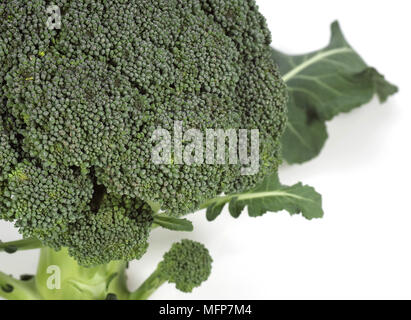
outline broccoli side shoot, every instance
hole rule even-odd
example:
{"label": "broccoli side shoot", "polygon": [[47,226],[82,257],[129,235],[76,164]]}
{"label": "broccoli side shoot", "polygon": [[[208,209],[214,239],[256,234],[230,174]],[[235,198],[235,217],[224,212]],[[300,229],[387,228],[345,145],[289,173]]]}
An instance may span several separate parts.
{"label": "broccoli side shoot", "polygon": [[139,299],[146,299],[165,282],[174,283],[177,289],[183,292],[190,293],[194,288],[198,287],[209,278],[211,272],[212,260],[208,250],[200,243],[190,240],[182,240],[181,242],[173,244],[172,248],[164,255],[163,260],[159,264],[157,268],[145,282],[141,286],[138,290],[131,294],[130,298],[134,300]]}

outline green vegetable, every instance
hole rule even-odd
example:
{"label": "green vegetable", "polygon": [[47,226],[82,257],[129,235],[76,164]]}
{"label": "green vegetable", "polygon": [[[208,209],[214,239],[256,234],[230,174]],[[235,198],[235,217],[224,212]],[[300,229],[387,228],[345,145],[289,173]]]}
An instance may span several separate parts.
{"label": "green vegetable", "polygon": [[[146,299],[158,289],[165,282],[175,283],[177,289],[186,292],[190,292],[207,280],[211,272],[212,259],[207,249],[200,243],[189,240],[182,240],[181,242],[173,244],[171,248],[165,255],[152,275],[133,293],[128,290],[126,282],[126,273],[127,263],[123,261],[115,261],[95,267],[85,268],[79,265],[77,261],[70,257],[66,249],[57,252],[47,247],[41,249],[38,270],[35,277],[22,276],[22,280],[17,280],[12,277],[0,272],[0,297],[16,300],[77,300],[137,300]],[[17,246],[24,245],[24,239],[21,243],[15,242]]]}
{"label": "green vegetable", "polygon": [[115,293],[118,299],[127,299],[129,294],[126,285],[126,277],[125,272],[127,263],[123,261],[113,261],[109,263],[89,268],[85,268],[80,266],[77,261],[70,257],[66,249],[57,252],[50,248],[43,248],[41,250],[37,274],[35,278],[35,288],[41,299],[48,300],[104,300],[111,293]]}
{"label": "green vegetable", "polygon": [[[49,2],[44,0],[22,1],[5,0],[0,5],[0,219],[13,222],[23,236],[23,240],[0,244],[0,255],[41,248],[38,271],[35,276],[23,276],[19,280],[0,272],[0,296],[9,299],[95,299],[100,300],[147,299],[165,282],[174,283],[182,292],[190,292],[210,277],[212,259],[208,251],[202,244],[189,240],[174,244],[152,275],[134,292],[129,292],[126,283],[126,271],[129,261],[142,258],[147,251],[150,232],[157,227],[180,232],[193,232],[193,224],[183,216],[205,208],[208,220],[215,220],[227,205],[231,215],[237,219],[246,207],[251,218],[283,210],[311,219],[323,217],[322,197],[314,188],[299,183],[292,186],[283,186],[278,177],[278,168],[283,160],[289,163],[302,163],[318,155],[327,139],[326,122],[342,112],[347,112],[368,102],[376,93],[383,103],[398,90],[373,68],[368,66],[346,41],[337,23],[333,23],[331,44],[324,49],[307,55],[289,56],[271,48],[271,34],[254,0],[224,0],[96,1],[56,0],[62,14],[62,30],[52,30],[45,27],[44,18]],[[243,164],[182,164],[182,150],[190,142],[177,134],[167,164],[156,164],[152,161],[153,133],[160,128],[173,132],[180,121],[185,129],[259,130],[259,172],[254,175],[242,175]]]}
{"label": "green vegetable", "polygon": [[210,277],[211,269],[212,259],[207,249],[200,243],[189,240],[183,240],[179,243],[173,244],[171,250],[164,255],[163,260],[159,264],[157,268],[141,286],[135,292],[130,295],[130,299],[137,300],[146,299],[165,282],[175,283],[177,289],[183,292],[191,292],[195,287],[199,286]]}
{"label": "green vegetable", "polygon": [[[281,161],[280,139],[286,125],[287,92],[277,66],[271,57],[271,36],[264,18],[258,11],[254,1],[208,1],[198,0],[122,1],[57,1],[63,15],[61,30],[48,30],[44,22],[49,2],[44,0],[25,1],[2,1],[0,16],[13,15],[13,20],[0,19],[0,124],[0,169],[0,218],[14,222],[24,237],[34,237],[56,250],[68,248],[69,254],[85,266],[107,263],[114,259],[130,260],[140,258],[147,249],[147,238],[153,222],[148,207],[159,208],[166,216],[180,217],[197,210],[204,201],[224,193],[241,192],[260,183],[266,175],[276,171]],[[181,154],[177,145],[169,164],[155,164],[152,160],[154,132],[159,128],[171,131],[179,120],[185,129],[259,130],[261,154],[258,174],[242,175],[243,164],[207,165],[181,165]],[[39,58],[39,52],[47,53]]]}

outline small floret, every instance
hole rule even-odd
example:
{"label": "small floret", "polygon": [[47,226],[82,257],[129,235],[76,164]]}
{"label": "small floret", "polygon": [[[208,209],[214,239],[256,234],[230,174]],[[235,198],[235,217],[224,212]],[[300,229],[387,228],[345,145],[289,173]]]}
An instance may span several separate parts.
{"label": "small floret", "polygon": [[199,287],[210,276],[211,270],[212,259],[208,251],[203,244],[189,240],[182,240],[181,242],[173,244],[172,248],[164,255],[163,260],[159,265],[159,271],[162,277],[171,283],[175,283],[178,290],[185,292],[191,292],[195,287]]}
{"label": "small floret", "polygon": [[195,288],[199,286],[208,279],[211,273],[212,263],[212,259],[207,249],[200,243],[190,240],[182,240],[181,242],[173,244],[172,248],[164,255],[163,260],[159,264],[157,268],[151,275],[135,292],[130,295],[130,299],[135,300],[146,299],[162,285],[166,282],[175,283],[177,289],[183,292],[189,293]]}

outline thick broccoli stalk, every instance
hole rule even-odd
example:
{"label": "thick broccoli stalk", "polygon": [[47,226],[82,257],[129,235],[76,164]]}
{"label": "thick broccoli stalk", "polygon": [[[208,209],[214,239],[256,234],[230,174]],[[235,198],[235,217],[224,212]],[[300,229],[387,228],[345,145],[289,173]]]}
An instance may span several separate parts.
{"label": "thick broccoli stalk", "polygon": [[44,248],[41,250],[38,270],[35,279],[37,289],[42,299],[47,300],[103,300],[109,296],[114,296],[118,299],[127,299],[129,294],[126,284],[126,272],[127,263],[123,261],[113,261],[109,263],[89,268],[83,267],[68,255],[67,249],[63,249],[58,252],[48,248]]}
{"label": "thick broccoli stalk", "polygon": [[200,286],[203,282],[207,280],[211,272],[212,259],[207,249],[200,243],[189,240],[182,240],[181,242],[173,244],[172,248],[164,255],[163,260],[159,264],[157,268],[141,286],[135,292],[130,295],[130,299],[137,300],[147,299],[162,285],[166,282],[175,283],[177,289],[183,292],[189,293],[195,288]]}
{"label": "thick broccoli stalk", "polygon": [[12,254],[18,251],[23,251],[32,249],[41,248],[37,272],[35,276],[29,276],[25,275],[19,280],[0,272],[0,297],[11,300],[101,300],[114,296],[118,299],[127,299],[129,295],[126,285],[126,280],[125,271],[127,266],[127,262],[121,261],[113,261],[109,263],[89,268],[79,265],[77,261],[70,257],[66,248],[59,251],[43,246],[41,242],[36,239],[32,238],[22,240],[4,243],[0,243],[0,253],[4,252]]}
{"label": "thick broccoli stalk", "polygon": [[127,262],[119,260],[92,267],[86,267],[82,266],[68,254],[68,249],[57,251],[48,247],[43,247],[40,241],[33,239],[26,239],[7,243],[0,243],[0,252],[14,253],[18,251],[41,248],[37,272],[35,276],[22,276],[20,281],[0,272],[0,297],[12,300],[140,300],[148,299],[164,282],[175,283],[178,290],[185,292],[190,292],[207,280],[211,272],[212,259],[207,249],[200,243],[189,240],[183,240],[179,243],[175,243],[159,264],[157,268],[149,278],[134,292],[129,292],[126,281]]}

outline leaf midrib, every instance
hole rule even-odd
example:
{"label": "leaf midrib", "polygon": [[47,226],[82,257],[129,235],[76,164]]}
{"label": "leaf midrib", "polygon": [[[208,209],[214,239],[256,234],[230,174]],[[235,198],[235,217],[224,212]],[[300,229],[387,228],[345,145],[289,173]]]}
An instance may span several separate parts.
{"label": "leaf midrib", "polygon": [[224,196],[216,198],[206,202],[208,206],[202,206],[203,208],[207,207],[212,203],[216,203],[225,204],[229,202],[233,199],[237,199],[237,201],[250,200],[262,198],[277,197],[287,197],[296,199],[309,202],[316,203],[311,199],[299,196],[288,192],[275,190],[275,191],[256,192],[252,193],[235,194],[228,196]]}
{"label": "leaf midrib", "polygon": [[240,201],[243,200],[250,200],[259,198],[280,197],[287,197],[294,198],[300,200],[312,202],[314,202],[314,201],[308,198],[306,198],[290,193],[283,191],[265,191],[267,192],[263,192],[251,193],[241,194],[237,196],[232,196],[235,197]]}
{"label": "leaf midrib", "polygon": [[331,56],[345,53],[354,52],[352,48],[346,47],[342,47],[344,48],[333,49],[328,51],[324,51],[320,52],[304,62],[292,69],[286,74],[283,76],[283,80],[286,82],[290,81],[291,79],[304,70],[314,64],[318,62]]}

